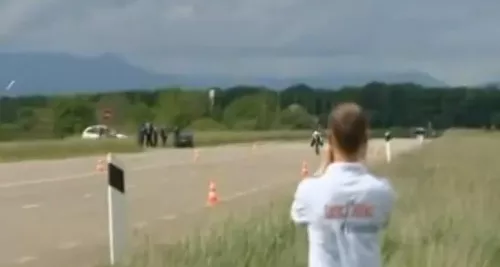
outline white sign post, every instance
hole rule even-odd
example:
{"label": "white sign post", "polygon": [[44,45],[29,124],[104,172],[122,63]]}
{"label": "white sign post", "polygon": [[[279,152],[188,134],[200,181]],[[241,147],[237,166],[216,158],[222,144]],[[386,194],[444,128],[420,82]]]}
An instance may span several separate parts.
{"label": "white sign post", "polygon": [[391,161],[391,147],[390,140],[385,142],[385,147],[386,159],[387,163],[390,163]]}
{"label": "white sign post", "polygon": [[108,168],[108,217],[109,239],[109,243],[110,261],[111,265],[114,265],[124,257],[127,246],[127,216],[126,207],[125,186],[124,167],[110,152],[107,156]]}
{"label": "white sign post", "polygon": [[209,92],[210,108],[210,113],[212,113],[214,105],[215,94],[215,90],[214,89],[210,89]]}
{"label": "white sign post", "polygon": [[385,143],[385,150],[387,164],[391,162],[391,145],[390,143],[392,139],[392,133],[390,131],[386,131],[384,135]]}

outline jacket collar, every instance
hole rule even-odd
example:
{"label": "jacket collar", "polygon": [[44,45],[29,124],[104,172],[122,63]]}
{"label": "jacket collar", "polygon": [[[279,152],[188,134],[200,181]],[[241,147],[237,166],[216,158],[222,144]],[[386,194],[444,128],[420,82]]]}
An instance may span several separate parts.
{"label": "jacket collar", "polygon": [[327,168],[326,169],[325,174],[349,173],[357,175],[359,175],[363,174],[367,172],[367,170],[364,164],[360,162],[335,162],[330,164],[329,164]]}

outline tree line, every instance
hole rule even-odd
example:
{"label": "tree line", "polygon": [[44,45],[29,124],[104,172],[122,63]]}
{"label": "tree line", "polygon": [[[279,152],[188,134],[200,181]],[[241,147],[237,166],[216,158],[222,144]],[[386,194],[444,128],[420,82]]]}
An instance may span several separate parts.
{"label": "tree line", "polygon": [[[4,140],[38,138],[59,138],[79,134],[87,126],[95,124],[106,124],[120,131],[135,132],[142,122],[149,121],[162,126],[188,127],[197,130],[258,130],[281,129],[309,129],[320,124],[325,125],[331,107],[344,101],[354,101],[362,105],[370,116],[370,120],[372,128],[411,127],[426,127],[431,124],[434,129],[445,129],[450,127],[489,128],[500,126],[500,90],[493,88],[426,88],[413,84],[388,84],[373,82],[360,87],[347,87],[337,90],[314,88],[304,84],[298,84],[279,91],[255,86],[238,86],[226,89],[214,88],[203,90],[185,90],[178,88],[168,88],[149,91],[141,90],[107,93],[58,96],[34,96],[12,97],[5,96],[0,99],[0,139]],[[209,98],[208,90],[215,90],[213,101]],[[111,117],[103,116],[110,111]]]}

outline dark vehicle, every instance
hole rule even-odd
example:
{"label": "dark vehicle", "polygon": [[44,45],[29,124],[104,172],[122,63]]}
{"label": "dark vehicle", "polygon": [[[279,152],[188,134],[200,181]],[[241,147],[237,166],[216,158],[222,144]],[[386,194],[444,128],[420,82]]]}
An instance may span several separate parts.
{"label": "dark vehicle", "polygon": [[194,146],[194,136],[192,132],[188,131],[183,131],[174,135],[174,147],[179,148],[184,147],[188,147],[193,148]]}

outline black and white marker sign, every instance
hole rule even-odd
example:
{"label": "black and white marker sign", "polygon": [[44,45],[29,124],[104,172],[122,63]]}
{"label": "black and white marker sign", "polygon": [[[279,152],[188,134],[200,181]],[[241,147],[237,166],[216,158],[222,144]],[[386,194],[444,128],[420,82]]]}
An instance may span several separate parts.
{"label": "black and white marker sign", "polygon": [[127,220],[125,186],[125,173],[123,164],[119,161],[110,152],[107,156],[108,170],[108,220],[109,238],[110,260],[111,265],[116,264],[125,254],[127,242]]}
{"label": "black and white marker sign", "polygon": [[386,159],[387,163],[390,163],[391,161],[391,146],[392,134],[390,131],[386,131],[384,135],[385,143],[385,147]]}

